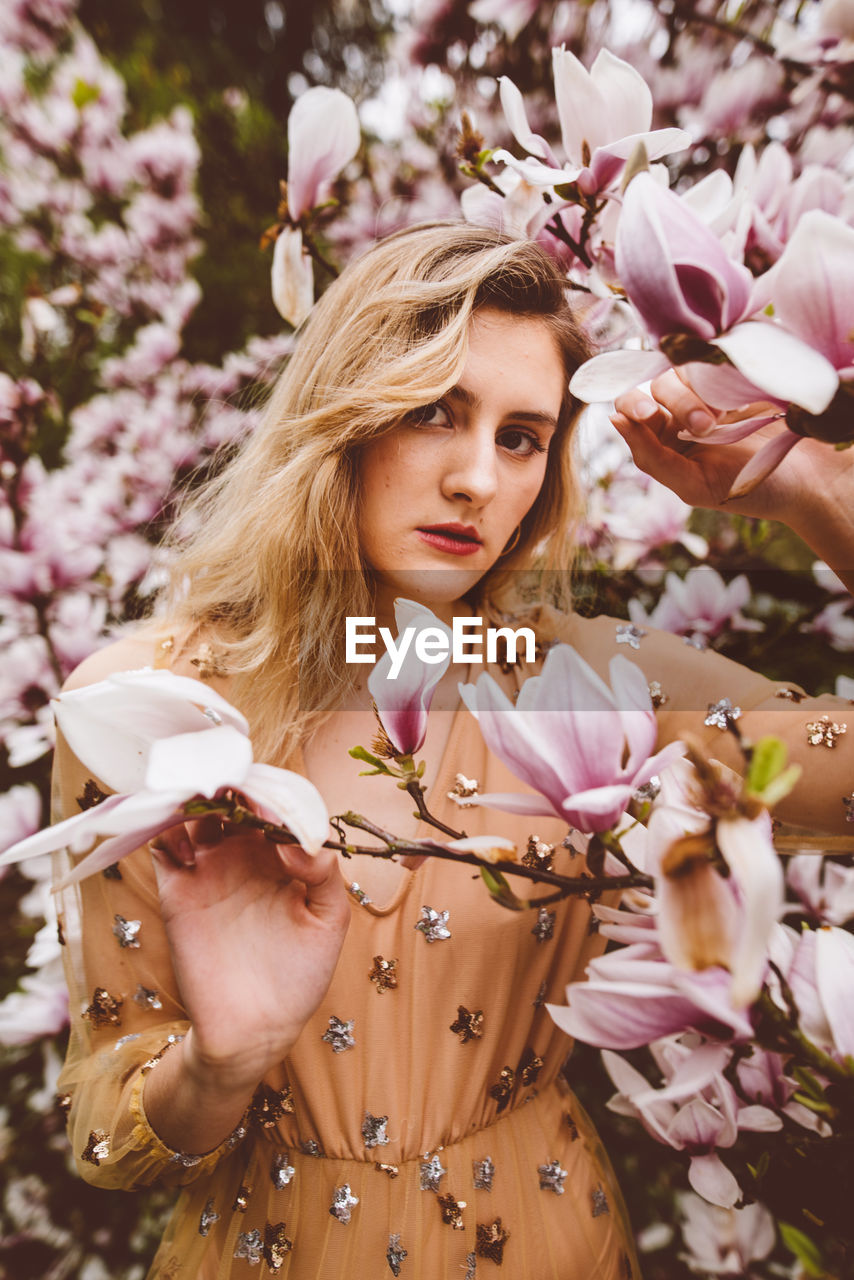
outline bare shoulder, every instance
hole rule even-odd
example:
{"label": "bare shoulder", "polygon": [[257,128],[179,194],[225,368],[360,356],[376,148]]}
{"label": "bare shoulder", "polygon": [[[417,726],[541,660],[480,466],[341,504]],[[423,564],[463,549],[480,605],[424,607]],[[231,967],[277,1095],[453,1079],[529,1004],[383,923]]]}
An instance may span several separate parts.
{"label": "bare shoulder", "polygon": [[140,634],[129,632],[84,659],[67,679],[63,687],[64,692],[88,686],[118,672],[154,666],[158,638],[150,632]]}

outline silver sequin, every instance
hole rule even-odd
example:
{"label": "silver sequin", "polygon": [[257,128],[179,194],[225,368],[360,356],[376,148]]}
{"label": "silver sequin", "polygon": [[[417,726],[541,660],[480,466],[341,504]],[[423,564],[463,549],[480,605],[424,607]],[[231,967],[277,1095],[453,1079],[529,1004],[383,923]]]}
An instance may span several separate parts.
{"label": "silver sequin", "polygon": [[495,1172],[495,1167],[491,1158],[487,1156],[481,1161],[473,1160],[473,1188],[491,1191]]}
{"label": "silver sequin", "polygon": [[240,1233],[237,1238],[237,1246],[233,1255],[235,1259],[246,1259],[250,1264],[255,1265],[261,1262],[263,1248],[262,1239],[258,1228],[251,1231]]}
{"label": "silver sequin", "polygon": [[126,1044],[134,1041],[140,1037],[140,1033],[131,1033],[122,1037],[115,1042],[114,1051],[118,1051]]}
{"label": "silver sequin", "polygon": [[163,1006],[157,991],[138,984],[137,989],[133,997],[134,1002],[143,1007],[149,1008],[153,1010],[161,1010]]}
{"label": "silver sequin", "polygon": [[595,1218],[610,1212],[610,1206],[605,1192],[601,1187],[597,1187],[592,1193],[592,1216]]}
{"label": "silver sequin", "polygon": [[115,922],[112,931],[122,948],[140,948],[140,943],[137,936],[141,928],[141,920],[128,920],[119,914],[115,914],[114,918]]}
{"label": "silver sequin", "polygon": [[842,802],[846,811],[845,818],[848,823],[854,822],[854,792],[851,795],[842,797]]}
{"label": "silver sequin", "polygon": [[361,887],[358,883],[354,881],[347,886],[349,892],[361,905],[367,905],[373,902],[368,895]]}
{"label": "silver sequin", "polygon": [[194,1155],[181,1152],[173,1152],[171,1158],[171,1162],[178,1164],[184,1168],[193,1168],[202,1161],[202,1155]]}
{"label": "silver sequin", "polygon": [[545,1002],[545,1000],[547,989],[547,982],[544,980],[540,985],[536,997],[532,1003],[534,1008],[541,1008]]}
{"label": "silver sequin", "polygon": [[741,708],[733,705],[729,697],[724,697],[716,702],[708,704],[708,710],[703,722],[705,726],[711,727],[715,726],[722,730],[727,730],[742,714]]}
{"label": "silver sequin", "polygon": [[214,1210],[214,1201],[211,1196],[206,1202],[200,1216],[198,1231],[199,1235],[203,1237],[207,1237],[211,1226],[220,1219],[220,1215]]}
{"label": "silver sequin", "polygon": [[344,1021],[332,1015],[329,1019],[329,1025],[327,1031],[322,1034],[322,1040],[330,1044],[334,1053],[339,1054],[355,1046],[355,1042],[352,1032],[354,1025],[354,1020]]}
{"label": "silver sequin", "polygon": [[213,707],[206,707],[203,711],[204,716],[215,726],[219,726],[223,723],[222,718],[218,712]]}
{"label": "silver sequin", "polygon": [[274,1155],[271,1166],[270,1175],[274,1187],[279,1190],[284,1189],[293,1179],[295,1172],[295,1168],[289,1164],[288,1153],[284,1152]]}
{"label": "silver sequin", "polygon": [[544,907],[540,907],[538,910],[537,922],[530,932],[536,937],[538,943],[541,943],[553,937],[556,918],[556,912],[550,911]]}
{"label": "silver sequin", "polygon": [[438,1192],[441,1179],[448,1172],[442,1165],[438,1155],[434,1155],[420,1164],[420,1186],[422,1191],[429,1191]]}
{"label": "silver sequin", "polygon": [[421,909],[421,920],[415,925],[415,929],[423,933],[427,942],[431,943],[437,940],[449,939],[452,935],[447,927],[449,916],[449,910],[437,911],[431,907],[423,905]]}
{"label": "silver sequin", "polygon": [[556,1159],[549,1163],[538,1166],[539,1184],[541,1190],[550,1190],[556,1194],[560,1195],[564,1194],[565,1189],[563,1184],[567,1176],[567,1171],[563,1170]]}
{"label": "silver sequin", "polygon": [[464,1280],[475,1280],[476,1274],[476,1255],[473,1251],[466,1255],[466,1259],[465,1263],[466,1269]]}
{"label": "silver sequin", "polygon": [[323,1150],[315,1139],[308,1139],[300,1142],[299,1144],[302,1154],[312,1157],[319,1158],[323,1156]]}
{"label": "silver sequin", "polygon": [[400,1275],[401,1266],[403,1262],[408,1255],[406,1250],[401,1246],[401,1237],[399,1233],[389,1235],[389,1242],[386,1255],[389,1268],[396,1278]]}
{"label": "silver sequin", "polygon": [[692,634],[683,636],[683,643],[692,647],[698,651],[703,652],[707,650],[708,646],[708,638],[703,632],[693,632]]}
{"label": "silver sequin", "polygon": [[330,1214],[343,1224],[349,1223],[351,1219],[351,1209],[359,1203],[359,1199],[352,1195],[350,1185],[346,1183],[334,1190],[333,1197],[333,1202],[330,1208]]}
{"label": "silver sequin", "polygon": [[616,644],[628,644],[633,650],[639,650],[640,646],[640,642],[647,634],[646,630],[632,623],[616,625]]}
{"label": "silver sequin", "polygon": [[365,1147],[370,1149],[380,1146],[388,1145],[389,1139],[387,1132],[388,1116],[377,1117],[367,1111],[361,1129],[362,1136]]}
{"label": "silver sequin", "polygon": [[651,803],[656,799],[660,792],[661,788],[661,778],[657,775],[653,775],[646,783],[636,789],[632,793],[632,799],[638,804]]}

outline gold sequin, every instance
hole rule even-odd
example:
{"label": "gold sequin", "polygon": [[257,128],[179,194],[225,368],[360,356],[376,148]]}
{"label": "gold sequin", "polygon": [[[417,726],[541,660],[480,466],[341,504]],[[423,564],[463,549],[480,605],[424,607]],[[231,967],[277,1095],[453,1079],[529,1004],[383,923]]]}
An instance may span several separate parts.
{"label": "gold sequin", "polygon": [[774,695],[778,698],[793,701],[799,704],[806,695],[799,691],[786,687],[778,689]]}
{"label": "gold sequin", "polygon": [[527,1087],[535,1083],[544,1064],[544,1060],[536,1054],[530,1048],[525,1050],[519,1064],[518,1073],[522,1084]]}
{"label": "gold sequin", "polygon": [[535,870],[549,871],[553,869],[554,846],[540,840],[538,835],[529,835],[525,852],[521,858],[522,865]]}
{"label": "gold sequin", "polygon": [[115,998],[103,988],[97,986],[94,990],[92,1001],[82,1016],[91,1022],[94,1028],[99,1028],[111,1025],[121,1026],[120,1010],[124,1000]]}
{"label": "gold sequin", "polygon": [[104,1130],[97,1129],[90,1132],[87,1144],[80,1158],[98,1167],[101,1161],[109,1157],[110,1151],[110,1144],[109,1135]]}
{"label": "gold sequin", "polygon": [[499,1081],[489,1089],[490,1096],[498,1101],[498,1112],[502,1111],[507,1106],[515,1084],[515,1073],[511,1067],[505,1066],[500,1073]]}
{"label": "gold sequin", "polygon": [[663,693],[661,684],[658,680],[654,680],[649,683],[648,688],[653,708],[658,709],[667,704],[669,700],[669,696]]}
{"label": "gold sequin", "polygon": [[280,1092],[263,1083],[256,1091],[249,1108],[248,1115],[250,1120],[264,1129],[271,1129],[286,1115],[293,1114],[295,1109],[292,1091],[289,1083]]}
{"label": "gold sequin", "polygon": [[846,723],[831,721],[828,715],[824,714],[818,720],[806,723],[807,743],[812,746],[824,746],[828,748],[835,748],[838,739],[848,731]]}
{"label": "gold sequin", "polygon": [[375,1170],[381,1172],[386,1173],[390,1179],[396,1178],[399,1174],[399,1168],[396,1164],[376,1162],[374,1165]]}
{"label": "gold sequin", "polygon": [[252,1191],[251,1186],[243,1184],[238,1188],[232,1208],[232,1212],[238,1212],[245,1213],[248,1207],[249,1201]]}
{"label": "gold sequin", "polygon": [[69,1092],[55,1095],[55,1101],[57,1108],[61,1111],[63,1115],[67,1116],[70,1110],[72,1103],[72,1096]]}
{"label": "gold sequin", "polygon": [[398,962],[396,958],[386,960],[380,955],[375,955],[373,959],[373,966],[368,975],[371,981],[376,984],[377,993],[381,994],[388,990],[393,990],[397,988],[398,982],[396,967]]}
{"label": "gold sequin", "polygon": [[219,654],[207,643],[202,643],[197,650],[194,657],[190,659],[190,664],[196,668],[199,680],[207,680],[228,675],[228,670]]}
{"label": "gold sequin", "polygon": [[479,1039],[483,1037],[483,1024],[484,1016],[482,1010],[471,1012],[464,1006],[458,1006],[458,1018],[449,1026],[452,1032],[460,1035],[461,1043],[465,1044],[472,1040]]}
{"label": "gold sequin", "polygon": [[293,1241],[287,1237],[285,1223],[281,1222],[276,1224],[266,1223],[264,1229],[263,1257],[271,1273],[277,1273],[283,1264],[287,1255],[293,1248]]}
{"label": "gold sequin", "polygon": [[440,1209],[442,1222],[457,1230],[464,1230],[464,1224],[461,1212],[466,1208],[466,1202],[456,1200],[451,1192],[436,1196]]}
{"label": "gold sequin", "polygon": [[449,799],[467,799],[477,794],[479,784],[477,780],[468,778],[463,773],[456,773],[453,789],[447,793]]}
{"label": "gold sequin", "polygon": [[510,1235],[502,1226],[502,1221],[499,1217],[489,1224],[478,1223],[476,1227],[476,1252],[478,1256],[489,1259],[500,1266],[503,1261],[503,1252]]}
{"label": "gold sequin", "polygon": [[81,795],[76,798],[79,808],[84,811],[96,806],[108,798],[107,793],[102,790],[94,780],[91,778],[86,780]]}

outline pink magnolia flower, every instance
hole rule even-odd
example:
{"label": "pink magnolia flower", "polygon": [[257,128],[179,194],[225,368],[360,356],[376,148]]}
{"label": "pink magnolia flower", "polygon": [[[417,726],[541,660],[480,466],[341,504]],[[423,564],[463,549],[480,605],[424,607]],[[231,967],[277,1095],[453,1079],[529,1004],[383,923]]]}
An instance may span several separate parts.
{"label": "pink magnolia flower", "polygon": [[586,980],[570,984],[566,990],[568,1006],[547,1005],[554,1022],[571,1037],[598,1047],[620,1050],[643,1047],[666,1035],[691,1029],[740,1042],[752,1039],[753,1027],[745,1011],[733,1007],[730,997],[730,975],[719,967],[691,973],[665,961],[652,931],[651,940],[633,943],[589,962]]}
{"label": "pink magnolia flower", "polygon": [[555,814],[586,833],[608,830],[624,812],[634,791],[663,769],[681,750],[675,743],[656,753],[657,727],[646,679],[640,670],[620,654],[610,661],[611,689],[571,646],[560,644],[549,650],[540,675],[526,679],[514,706],[489,674],[481,675],[475,685],[460,686],[461,696],[476,718],[487,745],[515,775],[540,794],[497,793],[471,797],[470,802],[524,814]]}
{"label": "pink magnolia flower", "polygon": [[[742,404],[761,399],[763,392],[782,403],[793,403],[818,414],[831,402],[839,381],[833,365],[820,350],[778,323],[749,318],[763,307],[752,290],[752,278],[746,267],[728,257],[720,240],[681,198],[657,181],[649,172],[641,172],[631,182],[625,194],[616,239],[616,264],[620,281],[659,351],[609,351],[587,362],[573,377],[570,390],[584,400],[608,400],[667,369],[672,362],[682,364],[693,358],[698,343],[716,348],[747,382]],[[711,403],[717,403],[711,393],[718,370],[707,371],[706,386],[700,393]],[[742,435],[761,424],[753,423]]]}
{"label": "pink magnolia flower", "polygon": [[398,672],[394,674],[391,654],[387,651],[377,663],[368,680],[368,686],[384,730],[399,756],[411,756],[421,748],[426,737],[428,713],[436,687],[450,665],[452,636],[450,630],[425,606],[399,597],[395,601],[395,615],[398,633],[398,645],[402,644],[407,629],[416,635],[428,628],[444,636],[448,644],[447,656],[440,661],[427,663],[417,656],[412,633]]}
{"label": "pink magnolia flower", "polygon": [[854,1056],[854,1006],[851,999],[852,983],[854,979],[854,937],[843,928],[827,925],[815,930],[803,931],[795,941],[789,965],[784,974],[790,986],[798,1012],[800,1029],[810,1038],[829,1052],[840,1057]]}
{"label": "pink magnolia flower", "polygon": [[751,599],[750,583],[745,575],[740,575],[727,585],[717,571],[709,567],[696,567],[689,570],[683,579],[673,572],[666,574],[665,590],[652,612],[648,614],[638,601],[632,599],[628,605],[631,620],[642,627],[646,625],[678,634],[700,633],[707,636],[715,636],[726,627],[736,630],[762,630],[762,623],[745,618],[740,610]]}
{"label": "pink magnolia flower", "polygon": [[[730,1000],[735,1007],[746,1007],[757,997],[766,971],[771,935],[783,910],[784,880],[781,863],[772,843],[770,815],[764,810],[753,820],[736,814],[720,816],[713,827],[708,817],[686,801],[693,770],[679,761],[662,777],[662,788],[648,822],[647,864],[656,880],[659,940],[664,955],[676,965],[693,971],[721,966],[732,973]],[[729,874],[723,878],[697,843],[706,834],[726,863]]]}
{"label": "pink magnolia flower", "polygon": [[320,204],[326,197],[330,184],[355,155],[360,144],[360,127],[355,105],[341,90],[318,86],[309,89],[296,100],[288,119],[288,208],[291,219],[297,223],[304,213]]}
{"label": "pink magnolia flower", "polygon": [[618,1054],[605,1051],[602,1059],[619,1092],[608,1104],[611,1110],[636,1117],[657,1141],[690,1154],[689,1181],[694,1190],[711,1203],[731,1208],[742,1194],[736,1180],[717,1154],[716,1148],[734,1146],[740,1129],[766,1132],[780,1130],[783,1119],[768,1108],[757,1105],[740,1105],[735,1091],[723,1074],[732,1054],[729,1045],[688,1041],[671,1038],[653,1047],[653,1054],[665,1080],[662,1088],[651,1088],[645,1077]]}
{"label": "pink magnolia flower", "polygon": [[544,139],[530,130],[522,96],[515,84],[505,76],[500,79],[501,102],[507,122],[515,138],[532,158],[521,161],[505,150],[496,151],[494,159],[510,166],[531,184],[544,187],[576,182],[583,193],[592,195],[613,185],[639,143],[643,143],[649,156],[655,158],[687,147],[691,136],[679,129],[650,130],[653,107],[651,92],[642,76],[628,63],[602,48],[588,71],[574,54],[561,47],[552,49],[553,82],[567,164],[562,168]]}
{"label": "pink magnolia flower", "polygon": [[186,821],[185,804],[199,795],[211,799],[226,790],[239,790],[262,818],[288,827],[307,851],[316,853],[327,836],[328,818],[323,801],[312,784],[297,774],[253,761],[245,720],[233,706],[201,682],[167,672],[147,669],[116,674],[96,684],[59,695],[53,703],[58,725],[72,751],[97,778],[117,792],[94,806],[12,846],[0,858],[0,867],[70,845],[81,852],[98,837],[108,837],[66,878],[69,884],[103,869],[167,829]]}
{"label": "pink magnolia flower", "polygon": [[776,1241],[776,1231],[773,1217],[765,1206],[757,1202],[741,1208],[724,1208],[709,1203],[692,1192],[679,1197],[679,1207],[682,1217],[682,1238],[688,1250],[691,1270],[706,1276],[749,1277],[757,1273],[750,1271],[750,1263],[764,1259],[771,1253]]}
{"label": "pink magnolia flower", "polygon": [[787,883],[800,900],[799,911],[804,907],[824,924],[843,925],[854,917],[854,868],[819,857],[814,854],[805,853],[788,859],[786,876]]}

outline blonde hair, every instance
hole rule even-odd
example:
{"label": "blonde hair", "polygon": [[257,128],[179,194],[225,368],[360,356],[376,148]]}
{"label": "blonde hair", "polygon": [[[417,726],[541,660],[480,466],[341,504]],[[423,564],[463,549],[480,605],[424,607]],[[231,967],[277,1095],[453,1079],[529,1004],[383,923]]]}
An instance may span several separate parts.
{"label": "blonde hair", "polygon": [[[347,695],[359,670],[342,662],[345,616],[372,614],[371,570],[363,562],[358,539],[359,451],[366,443],[391,430],[405,415],[441,397],[458,381],[466,361],[469,324],[481,306],[542,320],[552,334],[569,376],[588,355],[587,342],[567,305],[565,277],[539,246],[465,224],[443,223],[412,228],[384,239],[347,267],[317,303],[270,398],[262,424],[220,474],[187,500],[174,541],[178,544],[164,606],[171,624],[202,636],[219,651],[232,678],[231,695],[251,721],[257,756],[280,763]],[[470,597],[485,614],[505,608],[514,572],[534,565],[564,571],[569,565],[579,504],[570,437],[578,408],[566,391],[541,493],[522,522],[518,544],[483,577]]]}

